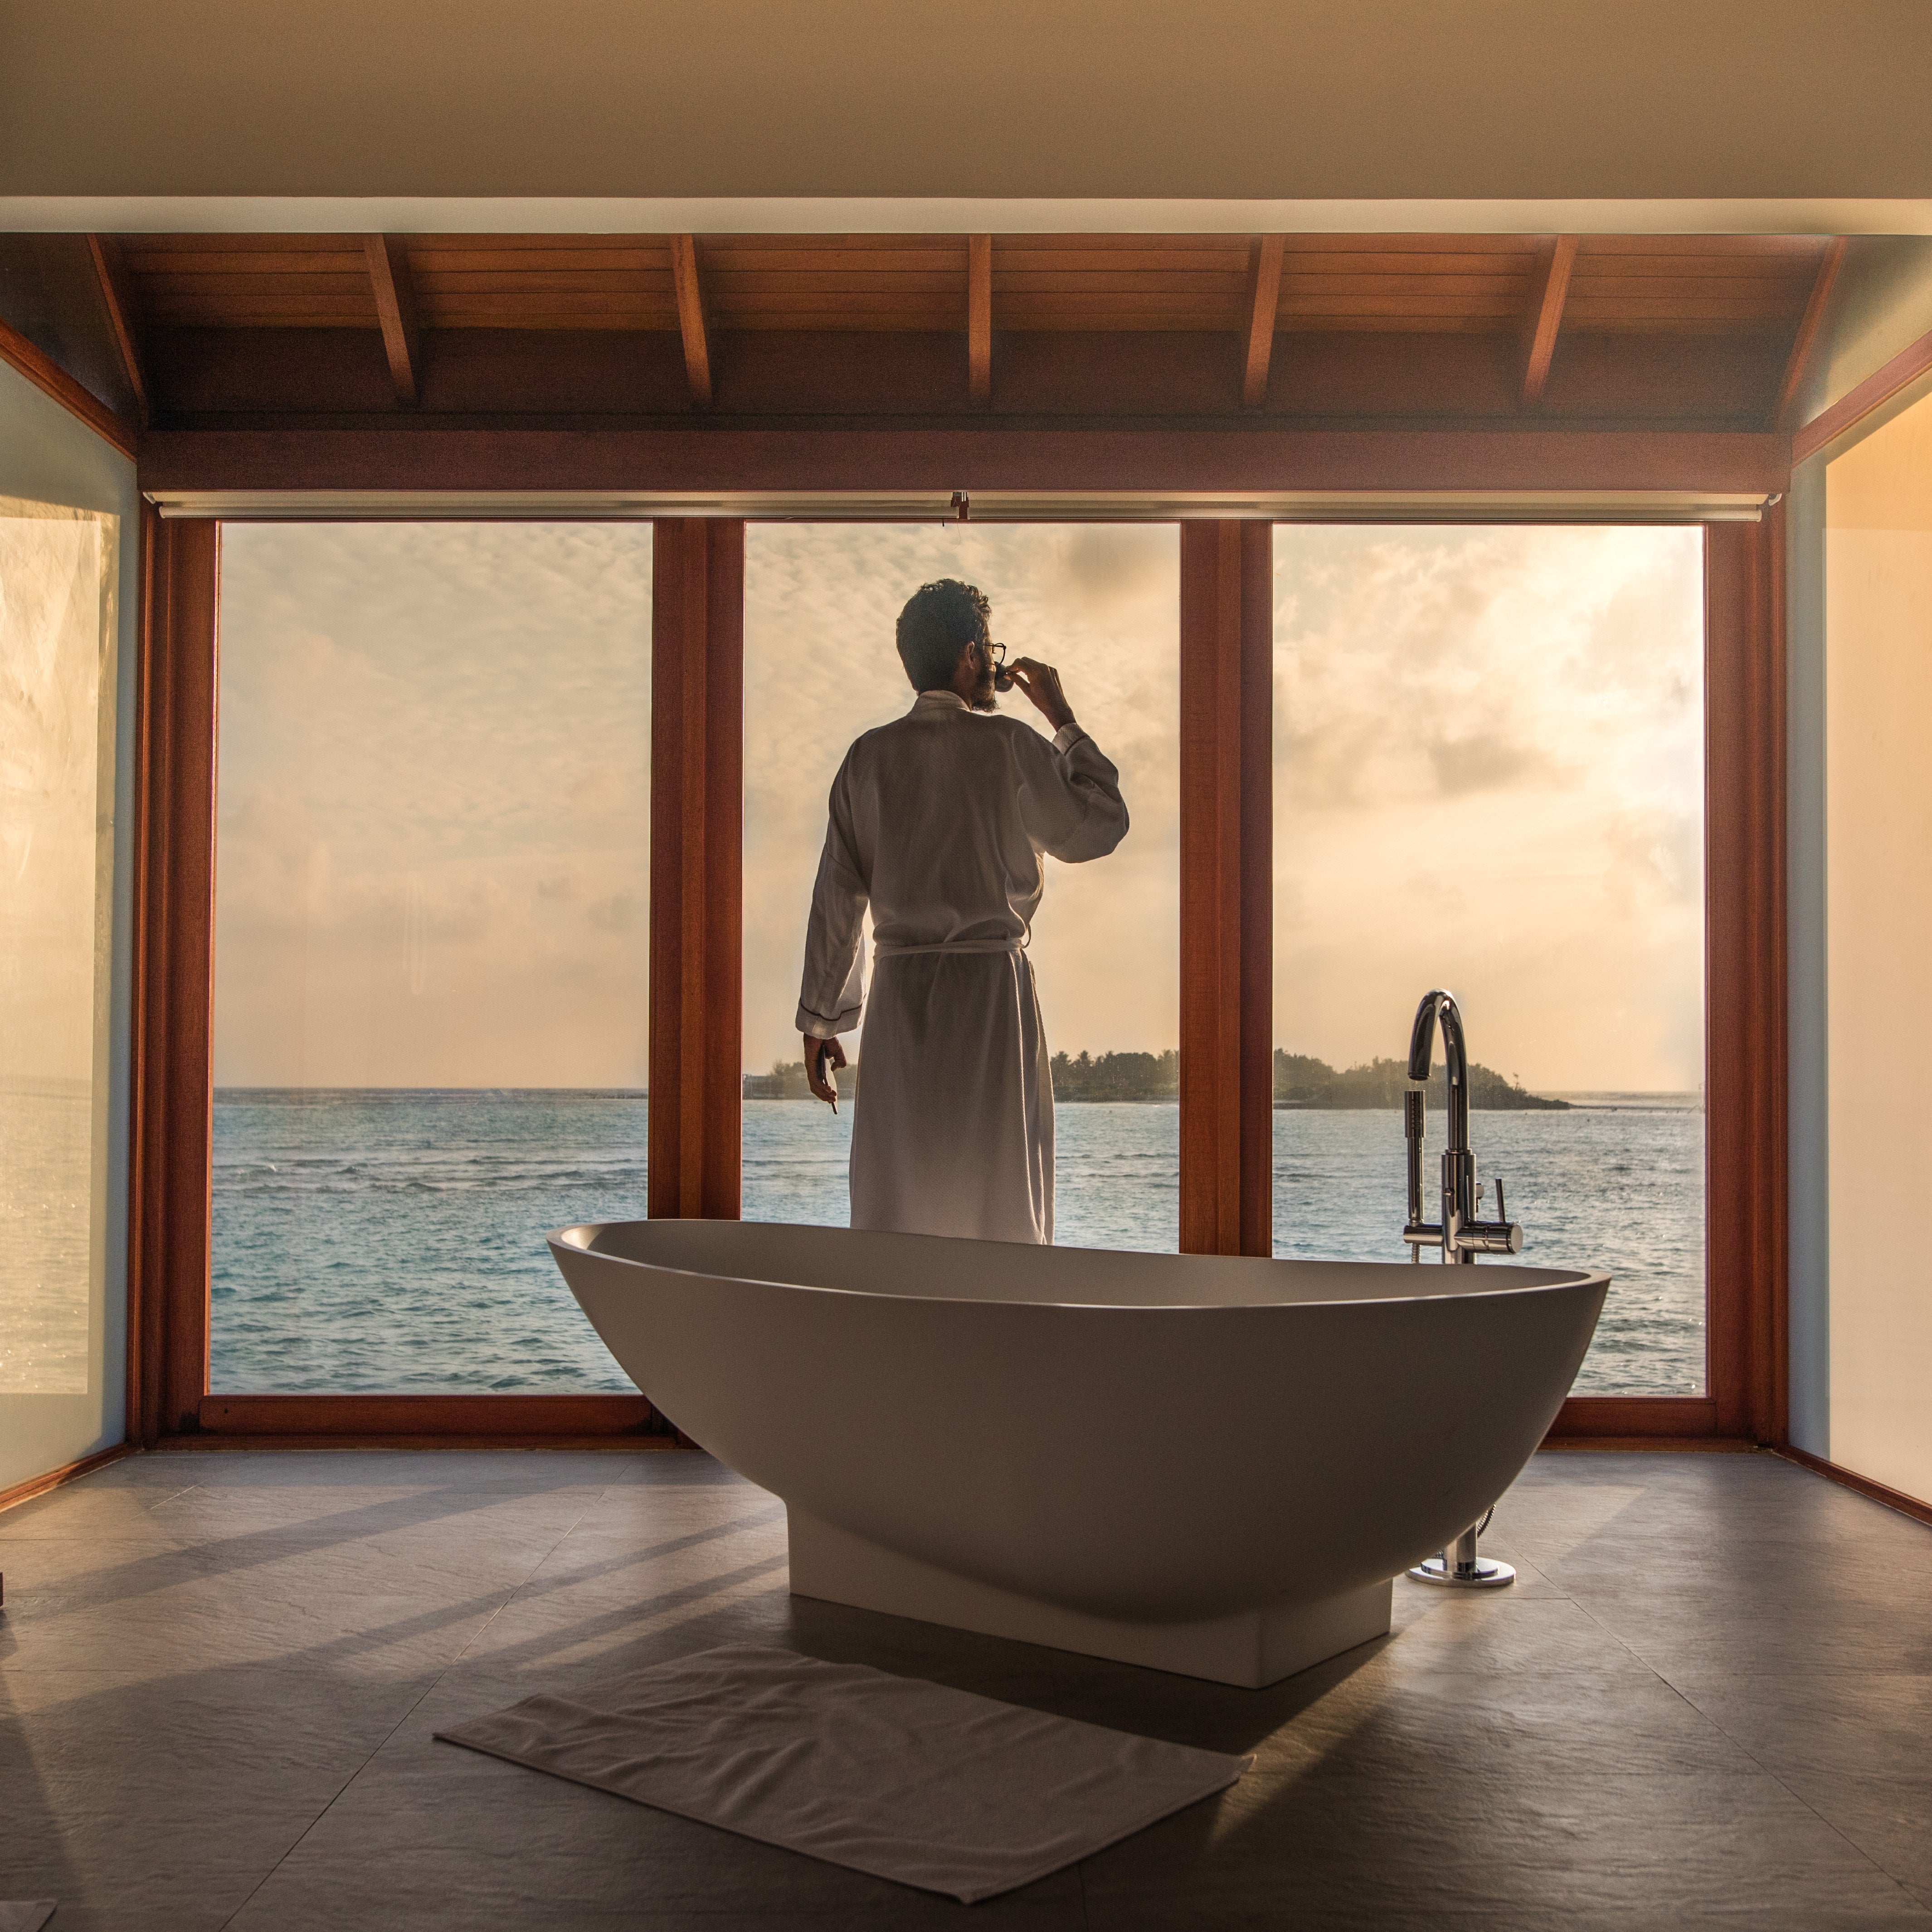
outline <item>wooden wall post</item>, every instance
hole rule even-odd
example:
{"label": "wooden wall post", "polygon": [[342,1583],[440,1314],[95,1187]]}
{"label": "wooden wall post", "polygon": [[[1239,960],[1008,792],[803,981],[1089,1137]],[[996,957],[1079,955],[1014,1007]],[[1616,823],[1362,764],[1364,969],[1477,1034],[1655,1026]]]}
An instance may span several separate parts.
{"label": "wooden wall post", "polygon": [[128,1373],[128,1439],[144,1444],[195,1429],[208,1377],[214,854],[219,524],[208,520],[164,520],[144,506],[136,778],[136,809]]}
{"label": "wooden wall post", "polygon": [[1784,506],[1773,505],[1759,523],[1706,526],[1707,830],[1707,1325],[1710,1384],[1718,1434],[1781,1444],[1786,1434],[1788,1396],[1785,701]]}
{"label": "wooden wall post", "polygon": [[659,520],[654,532],[648,1202],[651,1216],[734,1218],[740,1213],[742,1053],[742,815],[744,524],[730,519]]}
{"label": "wooden wall post", "polygon": [[1264,522],[1187,521],[1180,524],[1180,1245],[1184,1252],[1266,1255],[1272,1250],[1272,918],[1271,904],[1272,526]]}

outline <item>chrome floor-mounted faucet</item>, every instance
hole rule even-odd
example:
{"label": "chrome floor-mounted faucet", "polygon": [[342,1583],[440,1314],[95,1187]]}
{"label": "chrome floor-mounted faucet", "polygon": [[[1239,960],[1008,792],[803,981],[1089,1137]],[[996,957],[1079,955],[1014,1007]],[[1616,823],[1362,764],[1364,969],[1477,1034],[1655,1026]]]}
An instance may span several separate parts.
{"label": "chrome floor-mounted faucet", "polygon": [[[1482,1196],[1470,1144],[1468,1057],[1460,1008],[1450,992],[1436,988],[1423,997],[1412,1028],[1404,1105],[1408,1192],[1407,1218],[1402,1238],[1410,1244],[1412,1262],[1419,1262],[1424,1246],[1438,1246],[1444,1264],[1473,1265],[1479,1253],[1518,1253],[1524,1244],[1522,1228],[1508,1220],[1502,1178],[1496,1180],[1496,1219],[1482,1219]],[[1478,1539],[1489,1516],[1460,1535],[1453,1547],[1409,1570],[1408,1575],[1418,1582],[1466,1588],[1498,1587],[1514,1581],[1514,1567],[1478,1556]],[[1433,1041],[1438,1024],[1442,1038],[1448,1108],[1448,1143],[1442,1158],[1439,1222],[1424,1222],[1423,1164],[1426,1097]]]}
{"label": "chrome floor-mounted faucet", "polygon": [[[1408,1216],[1402,1238],[1411,1245],[1412,1260],[1419,1261],[1423,1246],[1439,1245],[1444,1264],[1474,1264],[1478,1254],[1520,1252],[1524,1237],[1520,1226],[1508,1220],[1502,1180],[1496,1180],[1497,1216],[1494,1221],[1481,1219],[1482,1190],[1476,1181],[1474,1157],[1470,1146],[1467,1054],[1460,1009],[1452,994],[1438,988],[1426,994],[1418,1010],[1412,1036],[1404,1108],[1407,1152]],[[1430,1072],[1433,1038],[1439,1023],[1442,1038],[1448,1103],[1448,1144],[1442,1158],[1440,1221],[1424,1222],[1423,1151],[1426,1117],[1426,1084]]]}

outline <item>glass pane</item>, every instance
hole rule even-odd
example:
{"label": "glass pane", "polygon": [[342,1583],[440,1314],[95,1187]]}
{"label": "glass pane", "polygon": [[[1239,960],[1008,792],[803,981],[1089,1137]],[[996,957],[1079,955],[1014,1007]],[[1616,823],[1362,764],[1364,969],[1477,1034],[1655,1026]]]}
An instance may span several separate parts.
{"label": "glass pane", "polygon": [[1932,935],[1932,893],[1925,866],[1932,785],[1925,748],[1925,722],[1932,698],[1932,398],[1916,402],[1826,467],[1826,799],[1828,1107],[1828,1440],[1814,1445],[1836,1462],[1913,1497],[1932,1499],[1932,1295],[1927,1292],[1919,1211],[1932,1142],[1910,1058],[1924,1000],[1924,964]]}
{"label": "glass pane", "polygon": [[555,1272],[542,1238],[555,1226],[644,1213],[650,534],[648,525],[435,524],[230,526],[223,540],[217,929],[212,1386],[219,1390],[549,1390],[628,1388]]}
{"label": "glass pane", "polygon": [[[1696,529],[1296,527],[1276,530],[1275,823],[1276,1252],[1398,1260],[1406,1208],[1401,1102],[1410,1029],[1422,994],[1439,986],[1457,994],[1467,1028],[1479,1179],[1502,1178],[1530,1262],[1608,1268],[1613,1286],[1579,1392],[1690,1394],[1704,1388],[1702,537]],[[1444,1118],[1431,1118],[1424,1184],[1438,1188]]]}
{"label": "glass pane", "polygon": [[[744,1208],[746,1218],[845,1226],[852,1102],[837,1115],[796,1092],[803,1071],[795,1020],[806,917],[826,830],[827,790],[849,745],[860,733],[904,715],[914,696],[894,646],[896,617],[920,584],[949,576],[976,583],[991,598],[995,638],[1058,668],[1077,718],[1118,769],[1132,826],[1114,854],[1083,864],[1046,860],[1046,890],[1030,946],[1056,1085],[1056,1240],[1067,1245],[1173,1250],[1178,1244],[1178,1124],[1173,1054],[1178,1040],[1178,543],[1172,526],[956,526],[909,528],[820,525],[753,526],[747,539]],[[1018,691],[1000,697],[1001,711],[1030,721],[1039,716]],[[858,1034],[843,1042],[857,1060]]]}
{"label": "glass pane", "polygon": [[[55,506],[0,498],[0,1396],[86,1395],[96,1385],[91,1342],[98,1318],[104,1221],[106,1051],[111,892],[116,518]],[[34,1472],[0,1466],[0,1486]]]}

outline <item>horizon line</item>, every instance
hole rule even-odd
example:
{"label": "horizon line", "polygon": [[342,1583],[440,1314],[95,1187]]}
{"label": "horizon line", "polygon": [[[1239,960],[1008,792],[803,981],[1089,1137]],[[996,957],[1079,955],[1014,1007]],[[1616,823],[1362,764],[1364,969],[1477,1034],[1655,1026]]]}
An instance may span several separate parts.
{"label": "horizon line", "polygon": [[[649,1098],[649,1089],[602,1083],[572,1085],[523,1086],[502,1082],[460,1085],[291,1084],[284,1082],[226,1082],[212,1086],[213,1094],[282,1093],[345,1094],[602,1094],[626,1098]],[[1548,1086],[1538,1082],[1538,1090],[1558,1096],[1566,1094],[1603,1094],[1692,1096],[1703,1093],[1703,1087],[1646,1088],[1604,1086]],[[769,1068],[759,1073],[746,1069],[745,1077],[770,1078]],[[848,1064],[856,1068],[856,1059]]]}

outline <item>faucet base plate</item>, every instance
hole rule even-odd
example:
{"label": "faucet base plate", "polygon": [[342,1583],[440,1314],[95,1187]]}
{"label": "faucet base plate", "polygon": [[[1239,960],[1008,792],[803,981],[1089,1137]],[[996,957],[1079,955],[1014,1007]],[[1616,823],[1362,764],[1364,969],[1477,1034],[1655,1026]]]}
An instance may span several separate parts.
{"label": "faucet base plate", "polygon": [[1517,1573],[1513,1566],[1487,1558],[1478,1558],[1471,1574],[1463,1574],[1456,1564],[1440,1556],[1426,1559],[1406,1573],[1412,1580],[1435,1586],[1466,1588],[1500,1588],[1514,1582]]}

